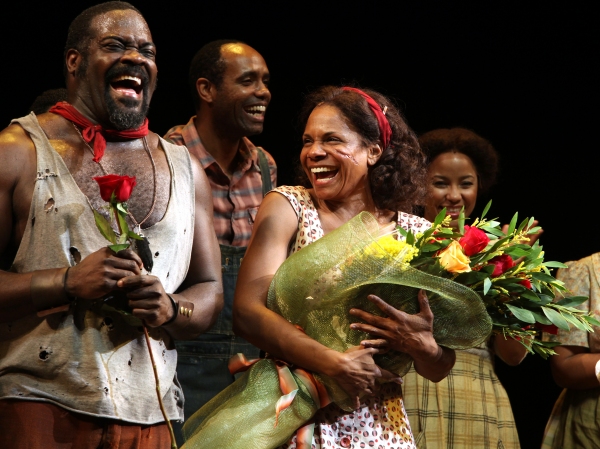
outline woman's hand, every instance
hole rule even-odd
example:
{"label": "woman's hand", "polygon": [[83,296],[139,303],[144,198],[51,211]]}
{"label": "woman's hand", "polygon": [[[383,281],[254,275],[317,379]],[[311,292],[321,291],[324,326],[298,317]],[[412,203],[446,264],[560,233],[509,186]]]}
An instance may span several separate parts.
{"label": "woman's hand", "polygon": [[360,408],[360,397],[375,394],[378,389],[377,379],[384,379],[387,381],[397,381],[400,379],[390,372],[382,369],[376,365],[373,359],[374,355],[381,351],[376,348],[365,348],[363,345],[350,348],[342,354],[337,353],[338,358],[332,365],[334,371],[328,375],[351,397],[355,398],[355,408]]}
{"label": "woman's hand", "polygon": [[423,376],[434,381],[438,381],[445,377],[454,364],[455,355],[453,350],[439,346],[433,336],[433,315],[426,295],[422,289],[418,295],[420,309],[419,313],[412,315],[396,309],[375,295],[369,295],[368,299],[376,305],[386,315],[381,317],[356,309],[351,309],[350,313],[367,323],[352,323],[351,328],[368,333],[378,339],[366,340],[360,343],[368,348],[391,349],[409,354],[414,360],[415,369]]}
{"label": "woman's hand", "polygon": [[369,324],[359,323],[352,323],[351,328],[368,333],[379,339],[373,340],[368,340],[361,342],[365,347],[378,348],[386,348],[410,354],[414,358],[419,358],[435,356],[438,352],[438,346],[433,337],[433,314],[429,307],[428,298],[422,290],[417,294],[420,306],[420,312],[412,315],[396,309],[375,295],[369,295],[368,299],[376,305],[386,316],[377,316],[358,309],[351,309],[349,313]]}

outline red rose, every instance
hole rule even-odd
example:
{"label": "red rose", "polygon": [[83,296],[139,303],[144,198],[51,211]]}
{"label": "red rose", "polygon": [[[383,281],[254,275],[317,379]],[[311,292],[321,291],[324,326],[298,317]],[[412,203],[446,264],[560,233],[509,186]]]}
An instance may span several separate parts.
{"label": "red rose", "polygon": [[536,325],[537,329],[538,328],[542,331],[549,334],[556,335],[558,334],[558,330],[557,326],[553,324],[549,325],[546,325],[538,323]]}
{"label": "red rose", "polygon": [[114,175],[115,174],[109,174],[109,175],[93,178],[98,184],[100,188],[100,193],[103,200],[109,202],[114,191],[116,202],[124,202],[128,200],[132,191],[136,184],[136,178],[134,177]]}
{"label": "red rose", "polygon": [[491,259],[488,263],[495,266],[494,270],[491,277],[496,277],[501,275],[509,269],[515,266],[513,259],[508,255],[504,254],[504,255],[497,256]]}
{"label": "red rose", "polygon": [[465,226],[465,231],[464,236],[459,239],[459,242],[463,249],[463,251],[467,256],[471,256],[476,254],[485,249],[490,240],[483,230],[478,228],[469,226]]}
{"label": "red rose", "polygon": [[532,290],[532,285],[529,279],[524,279],[518,282],[521,286],[522,285],[528,289]]}

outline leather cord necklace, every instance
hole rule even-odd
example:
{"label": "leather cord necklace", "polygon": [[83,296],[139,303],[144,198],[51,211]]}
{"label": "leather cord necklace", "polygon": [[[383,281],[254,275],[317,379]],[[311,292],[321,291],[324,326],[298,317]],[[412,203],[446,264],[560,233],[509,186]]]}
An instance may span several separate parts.
{"label": "leather cord necklace", "polygon": [[[152,167],[153,175],[153,194],[151,206],[149,211],[143,219],[138,223],[133,214],[127,209],[127,214],[134,225],[134,232],[140,236],[143,240],[135,240],[136,248],[146,270],[150,273],[153,267],[153,260],[149,242],[147,238],[143,233],[141,228],[142,224],[146,222],[155,209],[157,197],[157,186],[156,165],[147,142],[147,138],[144,136],[142,140],[145,152],[148,154]],[[94,155],[94,151],[88,143],[84,139],[79,129],[75,124],[71,122],[87,148],[88,148],[92,155]],[[109,174],[100,160],[97,161],[104,175]]]}

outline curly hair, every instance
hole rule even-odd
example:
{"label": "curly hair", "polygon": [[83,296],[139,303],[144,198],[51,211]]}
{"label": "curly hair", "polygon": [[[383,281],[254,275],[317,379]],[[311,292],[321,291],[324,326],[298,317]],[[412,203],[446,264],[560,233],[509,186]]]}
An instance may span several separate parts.
{"label": "curly hair", "polygon": [[[426,194],[426,162],[415,134],[408,126],[399,110],[389,98],[371,89],[361,89],[372,98],[383,108],[387,107],[386,115],[392,130],[392,136],[389,145],[383,149],[381,157],[373,166],[369,167],[369,184],[376,207],[387,210],[413,212],[416,205],[421,204]],[[315,107],[325,104],[332,106],[339,110],[349,127],[359,134],[365,145],[381,144],[379,125],[375,116],[364,97],[357,93],[333,86],[324,86],[307,95],[299,117],[300,128],[304,129],[310,115]]]}
{"label": "curly hair", "polygon": [[[104,3],[98,4],[88,8],[79,14],[71,23],[68,30],[67,40],[65,44],[63,57],[64,65],[63,69],[65,78],[67,74],[66,59],[67,52],[73,48],[86,57],[89,44],[92,38],[91,24],[94,18],[100,15],[117,10],[132,10],[142,15],[140,11],[132,5],[123,1],[110,1]],[[79,71],[84,71],[86,63],[83,68]]]}
{"label": "curly hair", "polygon": [[474,132],[464,128],[457,127],[448,129],[438,129],[430,131],[420,136],[419,140],[421,147],[427,158],[428,166],[438,155],[448,152],[458,152],[464,154],[471,160],[475,167],[478,177],[478,195],[484,194],[495,184],[499,168],[498,155],[491,143]]}
{"label": "curly hair", "polygon": [[188,77],[188,82],[194,105],[197,110],[200,104],[200,98],[196,88],[196,83],[199,78],[205,78],[212,82],[217,88],[221,87],[226,67],[225,61],[222,58],[221,50],[224,45],[229,44],[241,44],[248,45],[241,41],[233,39],[223,39],[213,41],[205,45],[196,53],[191,62]]}

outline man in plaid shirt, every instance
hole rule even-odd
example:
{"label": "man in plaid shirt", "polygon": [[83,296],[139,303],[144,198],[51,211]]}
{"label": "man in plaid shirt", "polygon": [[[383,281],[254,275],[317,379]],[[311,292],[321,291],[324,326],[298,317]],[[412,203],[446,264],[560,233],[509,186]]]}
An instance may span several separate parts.
{"label": "man in plaid shirt", "polygon": [[174,127],[164,137],[172,143],[186,146],[192,155],[198,158],[209,179],[213,195],[214,225],[221,251],[225,305],[214,327],[195,341],[177,342],[178,358],[177,373],[185,394],[185,417],[189,416],[234,380],[227,368],[229,358],[238,353],[244,353],[248,359],[258,357],[260,351],[232,332],[232,305],[238,269],[250,238],[255,217],[263,196],[276,185],[276,164],[269,153],[254,146],[247,137],[262,133],[266,109],[272,97],[268,88],[269,74],[265,61],[257,51],[242,42],[234,40],[218,40],[205,45],[194,57],[190,66],[189,83],[197,114],[187,124]]}

